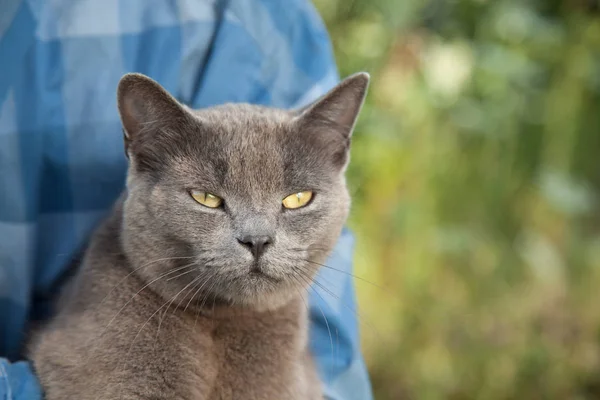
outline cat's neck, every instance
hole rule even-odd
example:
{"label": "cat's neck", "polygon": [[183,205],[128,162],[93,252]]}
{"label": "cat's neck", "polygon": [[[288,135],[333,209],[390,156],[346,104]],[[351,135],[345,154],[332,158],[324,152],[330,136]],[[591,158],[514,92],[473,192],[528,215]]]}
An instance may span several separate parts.
{"label": "cat's neck", "polygon": [[191,310],[192,314],[201,314],[204,318],[222,322],[229,320],[244,320],[269,319],[267,318],[294,320],[306,317],[307,313],[307,306],[303,299],[294,297],[289,301],[281,306],[265,309],[257,309],[253,307],[245,305],[239,305],[222,303],[218,304],[207,304],[202,307],[195,310]]}
{"label": "cat's neck", "polygon": [[209,333],[212,338],[217,341],[223,340],[226,346],[240,342],[240,338],[244,337],[243,341],[257,346],[264,345],[272,349],[285,349],[285,355],[303,355],[308,343],[308,327],[309,323],[307,305],[300,299],[293,299],[289,302],[278,308],[266,311],[257,311],[247,308],[224,306],[202,309],[200,317],[188,312],[183,318],[187,320],[186,325],[196,332]]}

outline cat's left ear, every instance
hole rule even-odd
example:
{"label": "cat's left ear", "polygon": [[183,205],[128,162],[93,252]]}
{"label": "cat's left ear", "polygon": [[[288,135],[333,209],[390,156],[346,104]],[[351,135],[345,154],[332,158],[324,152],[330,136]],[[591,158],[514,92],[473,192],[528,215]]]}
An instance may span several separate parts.
{"label": "cat's left ear", "polygon": [[329,147],[337,145],[342,147],[341,153],[347,152],[351,136],[366,95],[370,79],[369,73],[362,72],[349,76],[340,83],[329,92],[313,103],[298,111],[298,118],[306,129],[316,133]]}

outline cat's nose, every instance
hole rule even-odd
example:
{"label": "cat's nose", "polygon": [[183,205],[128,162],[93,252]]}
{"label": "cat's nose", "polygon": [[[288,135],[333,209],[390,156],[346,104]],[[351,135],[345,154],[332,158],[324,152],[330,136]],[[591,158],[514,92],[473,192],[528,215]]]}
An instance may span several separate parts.
{"label": "cat's nose", "polygon": [[249,235],[237,239],[239,243],[249,249],[257,260],[264,252],[267,246],[271,244],[273,241],[272,237],[266,235],[260,236],[255,236]]}

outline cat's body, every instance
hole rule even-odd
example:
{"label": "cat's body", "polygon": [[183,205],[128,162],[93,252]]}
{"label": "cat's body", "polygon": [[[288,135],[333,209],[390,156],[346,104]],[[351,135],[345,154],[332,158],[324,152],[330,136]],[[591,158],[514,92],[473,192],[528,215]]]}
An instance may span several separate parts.
{"label": "cat's body", "polygon": [[[151,291],[143,291],[115,318],[116,313],[146,284],[134,276],[127,277],[131,270],[116,239],[119,235],[120,219],[117,213],[100,228],[91,244],[82,270],[66,294],[67,301],[60,315],[47,328],[40,342],[34,345],[35,362],[49,399],[184,399],[188,400],[221,399],[319,399],[319,385],[307,348],[306,307],[299,297],[278,310],[260,312],[248,312],[232,318],[230,309],[213,308],[213,298],[205,300],[206,313],[191,312],[192,304],[185,313],[173,309],[181,300],[177,298],[170,307],[164,306],[166,300]],[[187,300],[180,305],[186,307]]]}
{"label": "cat's body", "polygon": [[[33,335],[29,352],[48,399],[157,399],[172,400],[245,399],[321,399],[320,383],[308,349],[308,322],[305,289],[336,241],[348,212],[349,201],[343,178],[351,130],[366,91],[367,75],[351,77],[313,107],[297,113],[246,106],[227,106],[197,113],[180,106],[154,82],[137,75],[130,75],[120,84],[119,105],[126,133],[126,148],[131,160],[127,191],[94,236],[79,271],[62,296],[57,317]],[[281,198],[308,188],[314,200],[295,209],[282,209]],[[208,193],[218,193],[220,203],[195,203],[189,195],[200,187],[204,202]]]}

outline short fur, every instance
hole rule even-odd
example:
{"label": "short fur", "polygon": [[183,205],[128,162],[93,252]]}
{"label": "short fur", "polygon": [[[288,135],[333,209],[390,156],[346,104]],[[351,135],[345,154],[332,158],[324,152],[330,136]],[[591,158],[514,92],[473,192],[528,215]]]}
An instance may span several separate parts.
{"label": "short fur", "polygon": [[[130,163],[126,190],[109,217],[94,235],[80,269],[62,296],[57,317],[34,334],[29,351],[48,400],[79,399],[186,399],[317,399],[322,397],[318,379],[308,349],[308,318],[303,293],[335,244],[347,216],[350,203],[344,180],[351,133],[369,83],[367,73],[352,76],[312,105],[301,110],[287,111],[244,104],[232,104],[196,111],[179,104],[157,83],[139,74],[127,74],[118,85],[118,102],[125,133],[125,147]],[[305,189],[315,191],[314,199],[304,208],[289,210],[282,207],[282,198]],[[224,198],[224,206],[213,210],[193,201],[189,190],[202,190]],[[257,257],[238,241],[245,236],[267,236],[272,239],[262,256]]]}

